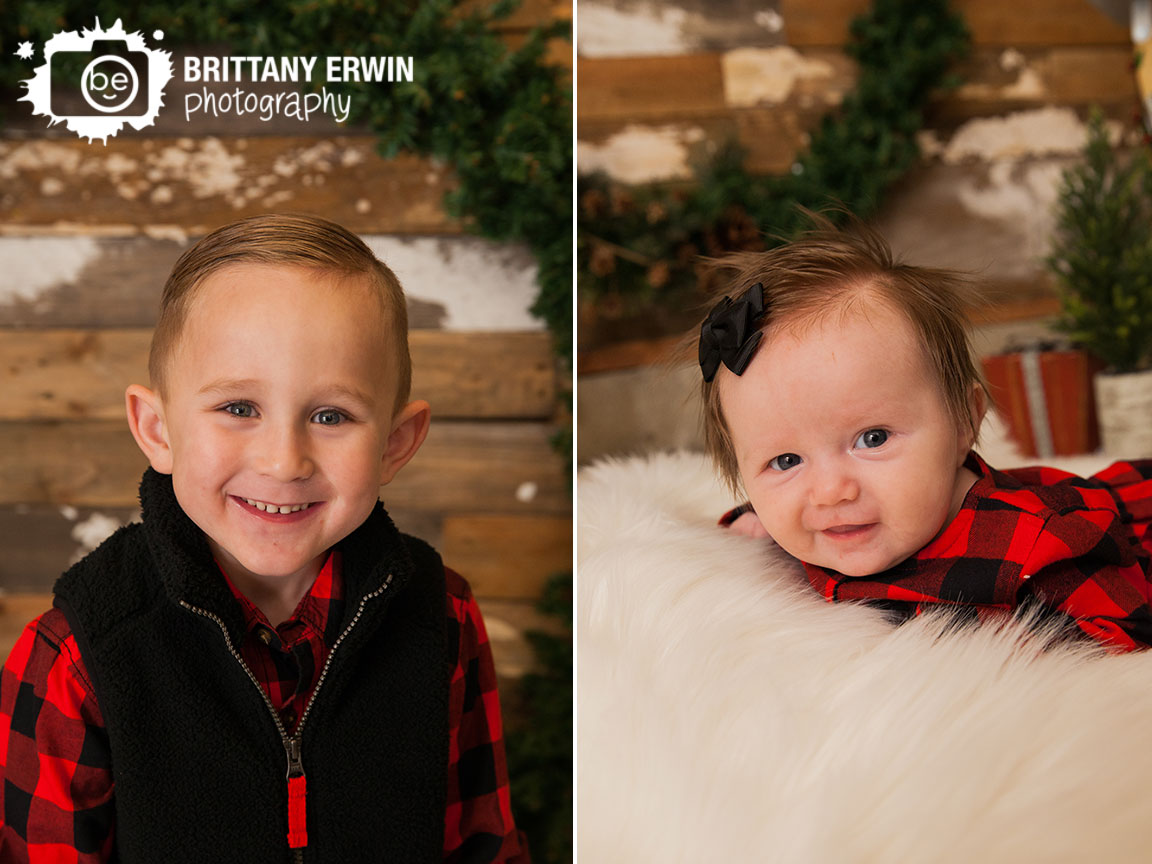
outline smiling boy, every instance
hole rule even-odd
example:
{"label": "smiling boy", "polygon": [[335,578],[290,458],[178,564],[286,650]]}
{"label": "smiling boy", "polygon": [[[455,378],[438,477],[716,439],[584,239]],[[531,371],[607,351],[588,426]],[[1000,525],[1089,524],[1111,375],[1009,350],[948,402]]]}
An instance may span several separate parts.
{"label": "smiling boy", "polygon": [[409,399],[410,367],[403,293],[395,277],[358,238],[339,226],[313,217],[270,215],[239,221],[209,235],[182,255],[167,283],[149,362],[152,387],[130,385],[125,396],[130,430],[152,466],[141,483],[142,523],[123,528],[58,581],[55,608],[29,625],[7,661],[0,684],[0,750],[5,776],[0,856],[5,861],[129,861],[507,861],[521,854],[511,816],[492,661],[480,613],[467,586],[426,544],[398,532],[376,498],[421,446],[429,427],[429,404]]}

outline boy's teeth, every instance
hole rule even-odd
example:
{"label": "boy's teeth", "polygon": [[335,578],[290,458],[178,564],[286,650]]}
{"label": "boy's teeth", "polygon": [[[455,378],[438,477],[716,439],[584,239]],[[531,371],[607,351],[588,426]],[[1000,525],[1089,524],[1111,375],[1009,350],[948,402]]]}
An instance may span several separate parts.
{"label": "boy's teeth", "polygon": [[250,499],[244,499],[246,503],[261,511],[282,514],[286,514],[303,510],[308,508],[311,504],[306,504],[287,506],[280,506]]}

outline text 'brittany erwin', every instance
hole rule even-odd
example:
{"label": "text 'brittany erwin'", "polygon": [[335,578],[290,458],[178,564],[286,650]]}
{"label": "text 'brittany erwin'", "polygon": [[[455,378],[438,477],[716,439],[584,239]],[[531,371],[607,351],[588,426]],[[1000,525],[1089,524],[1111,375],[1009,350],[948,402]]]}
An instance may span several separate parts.
{"label": "text 'brittany erwin'", "polygon": [[[277,57],[239,56],[186,56],[184,60],[184,82],[189,83],[224,83],[245,81],[256,82],[311,82],[316,63],[322,58],[297,56]],[[413,82],[414,61],[412,57],[384,56],[327,56],[324,65],[327,82]]]}

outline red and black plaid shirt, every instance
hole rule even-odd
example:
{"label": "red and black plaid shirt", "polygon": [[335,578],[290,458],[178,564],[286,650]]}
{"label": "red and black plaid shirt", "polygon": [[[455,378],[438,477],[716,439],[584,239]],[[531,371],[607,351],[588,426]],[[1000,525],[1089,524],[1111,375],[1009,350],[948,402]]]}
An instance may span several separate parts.
{"label": "red and black plaid shirt", "polygon": [[[973,609],[979,617],[1037,604],[1050,613],[1064,616],[1084,633],[1116,649],[1130,650],[1152,646],[1152,586],[1149,582],[1152,514],[1152,461],[1118,462],[1088,479],[1045,466],[996,471],[972,452],[965,465],[979,477],[966,496],[958,515],[922,550],[889,570],[866,577],[851,577],[805,562],[809,583],[828,601],[863,601],[881,605],[903,615],[915,615],[938,603]],[[721,517],[721,524],[729,524],[749,506],[743,505]]]}
{"label": "red and black plaid shirt", "polygon": [[826,599],[875,601],[918,615],[929,604],[954,604],[986,611],[1014,609],[1031,602],[1070,618],[1085,634],[1121,651],[1152,646],[1152,611],[1150,604],[1148,530],[1152,517],[1152,461],[1118,462],[1088,479],[1044,466],[997,472],[972,453],[965,465],[978,476],[955,519],[930,543],[911,558],[882,573],[858,579],[805,563],[810,584]]}
{"label": "red and black plaid shirt", "polygon": [[[112,756],[98,703],[74,637],[61,611],[53,609],[31,623],[15,645],[0,675],[0,765],[3,773],[0,859],[4,862],[103,862],[109,860],[114,844]],[[513,822],[494,667],[481,613],[465,579],[446,567],[447,611],[450,636],[458,643],[457,659],[449,683],[449,744],[444,861],[525,861]],[[294,728],[315,686],[342,619],[344,600],[337,556],[332,555],[290,619],[276,627],[246,598],[232,587],[247,624],[240,652],[290,730]]]}

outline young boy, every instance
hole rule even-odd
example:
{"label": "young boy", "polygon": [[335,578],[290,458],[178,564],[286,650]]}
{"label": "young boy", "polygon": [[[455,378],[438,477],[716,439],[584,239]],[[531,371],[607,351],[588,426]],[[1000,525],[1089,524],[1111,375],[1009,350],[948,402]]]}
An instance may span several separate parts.
{"label": "young boy", "polygon": [[1088,480],[1047,468],[996,472],[972,451],[986,408],[985,392],[968,344],[962,283],[954,273],[897,264],[881,238],[859,225],[855,233],[840,233],[821,220],[818,230],[771,252],[739,255],[721,262],[736,272],[727,285],[748,291],[719,301],[701,328],[700,346],[707,446],[729,484],[745,491],[750,502],[722,518],[742,533],[769,537],[804,564],[810,584],[828,601],[857,600],[883,605],[903,617],[940,603],[982,617],[1027,605],[1041,607],[1110,646],[1125,650],[1152,645],[1147,525],[1152,518],[1152,462],[1118,463]]}
{"label": "young boy", "polygon": [[133,384],[125,393],[130,430],[151,464],[139,488],[143,521],[120,530],[58,580],[54,608],[30,624],[8,658],[0,683],[0,753],[3,775],[2,861],[507,861],[521,855],[511,814],[493,665],[480,613],[467,585],[425,543],[398,532],[377,500],[378,493],[415,454],[429,429],[430,406],[409,399],[410,369],[404,296],[394,275],[360,239],[336,224],[307,216],[267,215],[242,220],[210,234],[182,255],[166,284],[149,360],[151,389]]}

